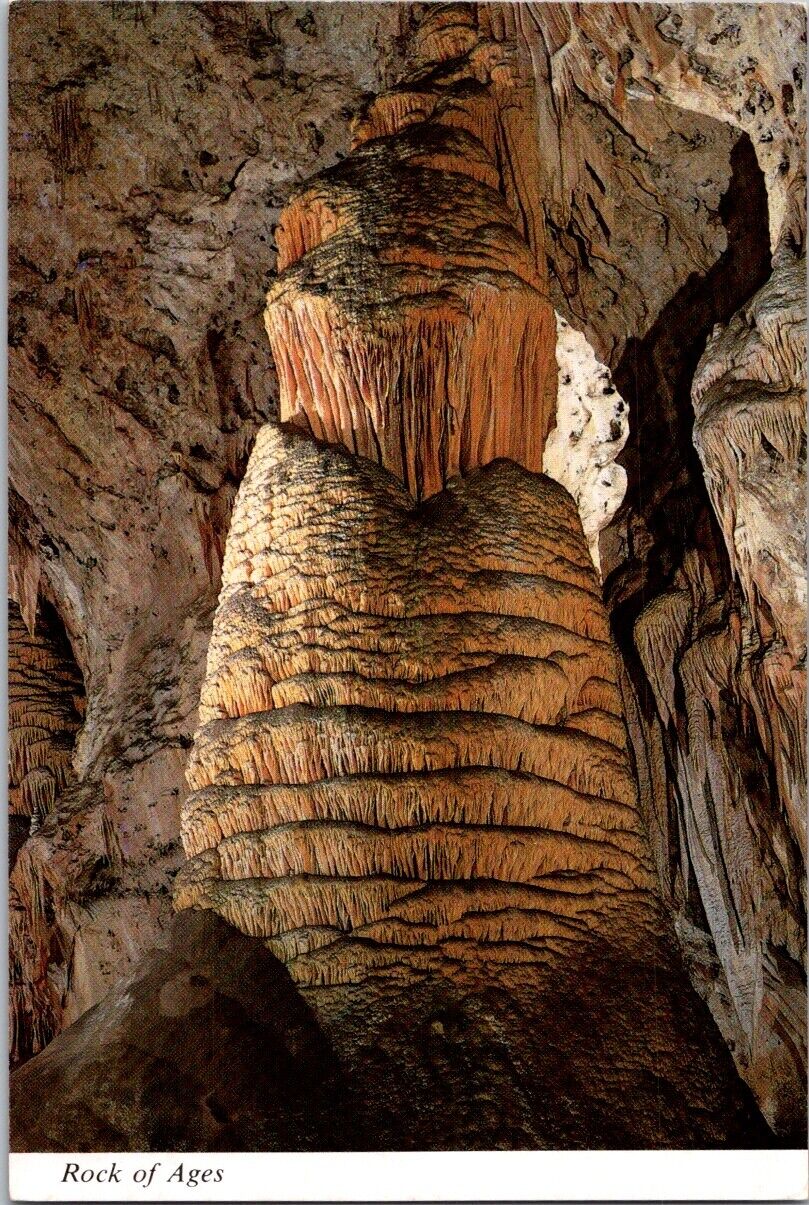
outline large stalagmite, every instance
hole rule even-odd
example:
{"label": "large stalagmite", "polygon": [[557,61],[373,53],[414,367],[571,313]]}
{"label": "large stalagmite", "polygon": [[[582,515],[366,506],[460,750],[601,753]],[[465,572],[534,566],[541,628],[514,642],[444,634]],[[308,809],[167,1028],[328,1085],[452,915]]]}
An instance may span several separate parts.
{"label": "large stalagmite", "polygon": [[181,876],[179,903],[211,906],[247,933],[265,936],[301,982],[340,982],[382,963],[421,967],[469,956],[487,962],[542,961],[548,951],[589,936],[605,919],[633,945],[655,921],[650,869],[638,818],[608,629],[573,501],[557,484],[503,460],[460,480],[419,509],[390,473],[269,427],[261,433],[233,518],[190,778],[194,793],[184,811],[184,842],[192,860]]}
{"label": "large stalagmite", "polygon": [[[543,290],[541,232],[526,227],[497,167],[496,139],[516,89],[503,101],[509,57],[471,28],[463,10],[439,8],[425,18],[420,44],[436,58],[398,89],[376,100],[347,159],[296,193],[278,228],[281,275],[268,296],[267,327],[279,371],[282,426],[261,431],[235,505],[225,560],[181,828],[188,861],[176,880],[176,906],[214,910],[249,935],[264,938],[304,991],[365,1093],[364,1107],[379,1111],[376,1142],[390,1125],[389,1085],[413,1096],[413,1116],[390,1142],[452,1143],[426,1130],[420,1027],[472,1001],[489,1000],[484,1029],[516,1006],[540,1033],[551,1015],[603,1010],[596,1049],[576,1021],[566,1021],[558,1038],[569,1072],[589,1081],[588,1136],[593,1144],[740,1140],[750,1122],[726,1054],[679,965],[659,901],[630,761],[609,627],[574,499],[540,471],[555,398],[554,315]],[[565,1105],[551,1122],[529,1092],[530,1142],[576,1141],[578,1123]],[[388,1046],[406,991],[411,1025],[396,1038],[397,1071],[381,1079],[367,1052]],[[559,1091],[558,1058],[533,1052],[526,1063],[542,1096]],[[655,967],[653,986],[638,967]]]}
{"label": "large stalagmite", "polygon": [[[250,936],[263,938],[301,988],[354,1085],[356,1124],[370,1147],[576,1146],[759,1143],[764,1139],[712,1022],[687,981],[657,896],[649,849],[639,815],[606,616],[574,501],[559,484],[500,458],[419,505],[391,472],[272,424],[261,431],[234,509],[189,781],[194,790],[183,811],[183,840],[189,859],[175,883],[178,908],[212,910]],[[447,1033],[462,1046],[500,1044],[504,1051],[469,1079],[448,1069],[445,1101],[434,1091],[431,1045]],[[478,1093],[509,1106],[469,1119]]]}
{"label": "large stalagmite", "polygon": [[18,612],[11,799],[23,844],[12,872],[12,963],[15,1149],[312,1150],[764,1146],[805,1137],[804,570],[798,507],[806,465],[801,364],[804,135],[799,11],[788,5],[362,4],[42,7],[18,8],[13,252],[11,593],[29,627],[44,594],[58,607],[88,685],[88,713],[74,754],[62,668],[45,684]]}

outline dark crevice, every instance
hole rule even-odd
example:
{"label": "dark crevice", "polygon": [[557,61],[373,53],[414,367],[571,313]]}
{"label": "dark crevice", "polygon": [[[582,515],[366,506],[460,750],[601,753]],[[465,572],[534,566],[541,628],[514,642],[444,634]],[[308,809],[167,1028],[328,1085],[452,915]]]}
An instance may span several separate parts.
{"label": "dark crevice", "polygon": [[693,410],[690,391],[696,368],[715,323],[725,323],[767,280],[770,274],[768,206],[764,179],[748,135],[742,134],[731,152],[731,179],[718,209],[727,233],[727,249],[706,275],[692,274],[663,310],[645,337],[630,339],[612,377],[617,389],[631,406],[630,438],[619,461],[627,469],[628,489],[616,522],[628,522],[630,540],[629,559],[607,576],[605,594],[617,639],[624,653],[633,650],[632,627],[647,603],[669,587],[687,546],[696,547],[704,554],[718,591],[729,585],[731,574],[723,540],[710,504],[700,462],[693,443]]}

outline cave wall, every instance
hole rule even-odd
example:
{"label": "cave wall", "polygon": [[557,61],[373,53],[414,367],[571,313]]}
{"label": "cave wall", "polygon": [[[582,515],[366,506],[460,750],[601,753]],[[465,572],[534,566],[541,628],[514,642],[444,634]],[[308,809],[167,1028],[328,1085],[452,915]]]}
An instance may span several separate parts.
{"label": "cave wall", "polygon": [[[558,306],[602,354],[629,409],[629,438],[617,461],[627,476],[626,500],[599,540],[605,594],[625,667],[624,690],[640,784],[661,877],[693,975],[772,1126],[786,1133],[801,1124],[806,1067],[805,1004],[805,491],[805,136],[803,89],[806,16],[791,6],[624,5],[528,5],[505,10],[504,25],[530,49],[536,81],[539,129],[561,127],[546,188],[548,225],[557,243],[550,259]],[[659,155],[675,133],[656,129],[649,107],[665,122],[695,121],[684,138],[691,151],[677,178],[687,193],[663,192]],[[642,234],[628,239],[624,204]]]}
{"label": "cave wall", "polygon": [[[275,227],[287,196],[317,170],[338,162],[355,142],[428,118],[491,138],[502,192],[529,253],[524,270],[560,314],[560,389],[554,452],[600,559],[644,812],[661,884],[695,983],[772,1126],[794,1132],[805,1078],[804,739],[805,575],[798,517],[805,469],[802,356],[804,199],[803,14],[791,5],[449,5],[418,33],[417,5],[17,5],[11,16],[10,342],[11,593],[30,629],[41,596],[60,614],[86,685],[88,710],[72,763],[76,780],[22,850],[28,883],[40,882],[47,863],[56,901],[25,965],[52,948],[65,1021],[78,1017],[160,933],[169,915],[184,781],[233,499],[258,427],[276,414],[277,381],[261,320],[263,293],[277,281]],[[454,63],[470,53],[499,99],[498,118],[487,126]],[[304,195],[307,220],[281,234],[289,249],[329,226],[317,196]],[[439,48],[446,65],[435,77],[412,71]],[[583,429],[576,407],[583,397],[600,420]],[[89,883],[79,913],[66,884]],[[469,154],[451,145],[430,148],[451,169],[451,154]]]}
{"label": "cave wall", "polygon": [[[274,410],[277,385],[260,315],[275,261],[274,227],[291,187],[346,151],[349,121],[368,93],[378,91],[396,59],[407,7],[343,4],[317,7],[131,3],[21,5],[11,12],[9,341],[10,591],[32,626],[39,596],[55,607],[69,636],[86,688],[87,710],[73,758],[76,787],[51,810],[44,828],[23,848],[30,881],[49,877],[58,898],[35,949],[21,955],[24,976],[52,957],[64,982],[60,1009],[67,1021],[81,1014],[156,940],[171,912],[169,886],[179,860],[179,814],[230,510],[256,429]],[[77,913],[67,897],[107,855],[104,833],[115,833],[116,859],[93,884],[90,906]]]}

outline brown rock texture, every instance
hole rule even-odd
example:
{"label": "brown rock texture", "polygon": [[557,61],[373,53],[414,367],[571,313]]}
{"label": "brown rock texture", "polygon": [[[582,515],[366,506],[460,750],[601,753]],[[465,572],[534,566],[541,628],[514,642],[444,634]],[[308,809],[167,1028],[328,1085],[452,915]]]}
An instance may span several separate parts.
{"label": "brown rock texture", "polygon": [[84,707],[84,691],[81,676],[63,634],[47,626],[44,614],[33,633],[29,631],[16,604],[8,603],[9,761],[9,810],[11,815],[39,822],[51,809],[58,794],[73,779],[72,754]]}
{"label": "brown rock texture", "polygon": [[[805,1134],[805,665],[805,556],[801,532],[805,475],[802,354],[796,339],[805,309],[805,11],[792,5],[527,5],[482,9],[497,37],[519,41],[530,50],[539,122],[548,154],[540,161],[552,298],[604,361],[629,409],[629,441],[617,464],[627,472],[627,500],[601,539],[600,555],[612,625],[627,672],[623,679],[633,751],[658,870],[692,974],[772,1125],[781,1133]],[[772,594],[780,619],[764,618]],[[676,167],[681,147],[689,166]],[[733,146],[733,128],[746,132]]]}
{"label": "brown rock texture", "polygon": [[[325,1008],[307,1004],[281,964],[259,939],[246,937],[208,911],[179,913],[154,949],[109,995],[11,1078],[11,1150],[170,1150],[181,1151],[549,1149],[683,1144],[757,1146],[771,1141],[736,1083],[730,1061],[694,994],[678,1002],[671,1035],[659,1033],[645,1073],[624,1055],[614,1021],[627,1001],[633,1022],[667,1014],[675,998],[678,973],[664,957],[654,971],[644,962],[616,964],[608,952],[592,949],[568,970],[562,961],[547,978],[538,997],[536,975],[506,991],[493,984],[473,992],[441,979],[386,983],[369,1010],[356,1007],[351,988],[327,989],[341,998],[334,1035],[317,1020]],[[592,1073],[593,1036],[613,1053]],[[677,1074],[683,1040],[692,1054],[687,1079]],[[592,989],[584,1008],[580,995],[583,972]]]}
{"label": "brown rock texture", "polygon": [[609,633],[573,501],[558,485],[502,460],[451,485],[419,509],[391,474],[270,426],[261,431],[234,513],[189,779],[194,791],[183,812],[183,842],[192,862],[179,874],[178,906],[211,906],[247,933],[264,936],[300,982],[347,982],[378,966],[429,967],[446,958],[530,963],[590,932],[628,894],[613,923],[640,941],[652,880],[636,807]]}
{"label": "brown rock texture", "polygon": [[374,101],[357,125],[352,154],[293,195],[277,227],[280,275],[268,294],[266,325],[280,381],[280,415],[318,438],[380,463],[400,478],[417,499],[437,493],[454,477],[503,456],[537,472],[556,403],[555,318],[544,291],[544,250],[536,233],[521,228],[518,208],[510,206],[502,158],[528,172],[534,155],[523,162],[523,146],[509,141],[508,116],[531,90],[517,77],[508,52],[481,38],[471,15],[463,8],[440,6],[422,20],[416,41],[417,72]]}
{"label": "brown rock texture", "polygon": [[36,832],[62,792],[76,782],[71,758],[84,707],[83,682],[56,614],[44,607],[32,632],[28,629],[17,605],[8,603],[9,766],[9,865],[10,977],[10,1055],[12,1066],[44,1046],[57,1030],[61,1014],[61,998],[48,976],[48,965],[52,960],[52,916],[49,897],[41,882],[29,870],[28,849],[30,834]]}
{"label": "brown rock texture", "polygon": [[[47,882],[52,919],[41,937],[66,1024],[94,1003],[154,941],[171,914],[170,881],[178,863],[180,806],[231,505],[256,430],[276,408],[276,383],[260,315],[275,257],[274,225],[293,184],[335,161],[348,144],[348,123],[369,92],[381,90],[398,58],[397,39],[408,6],[347,4],[321,6],[116,3],[22,3],[10,13],[10,290],[9,335],[10,589],[31,626],[43,599],[54,607],[69,638],[85,684],[88,708],[73,760],[79,790],[57,798],[40,830],[27,844],[28,886],[17,896],[35,930],[33,882]],[[12,955],[33,979],[32,954],[12,949]],[[114,872],[103,833],[115,836]]]}
{"label": "brown rock texture", "polygon": [[770,279],[724,329],[715,330],[697,369],[692,388],[695,417],[695,444],[704,468],[710,497],[723,531],[734,574],[741,586],[751,629],[745,640],[756,648],[755,666],[750,649],[750,700],[765,749],[775,769],[779,798],[804,860],[806,856],[806,573],[805,474],[806,452],[806,261],[781,257]]}
{"label": "brown rock texture", "polygon": [[77,1151],[329,1149],[330,1110],[339,1102],[328,1084],[331,1059],[328,1047],[310,1012],[275,959],[257,942],[244,937],[211,914],[185,914],[166,926],[159,945],[138,961],[127,976],[105,998],[12,1077],[11,1149]]}
{"label": "brown rock texture", "polygon": [[[19,681],[46,655],[29,635],[64,629],[87,700],[83,725],[67,715],[65,664],[16,711],[11,955],[15,1060],[47,1048],[14,1074],[15,1144],[168,1149],[497,1148],[804,1143],[806,1066],[804,397],[805,11],[787,4],[28,4],[12,9],[10,220],[10,597]],[[226,1101],[188,1038],[233,1075]],[[180,915],[168,937],[181,819],[188,860],[176,879]],[[121,1082],[135,1083],[131,1107],[121,1109]]]}

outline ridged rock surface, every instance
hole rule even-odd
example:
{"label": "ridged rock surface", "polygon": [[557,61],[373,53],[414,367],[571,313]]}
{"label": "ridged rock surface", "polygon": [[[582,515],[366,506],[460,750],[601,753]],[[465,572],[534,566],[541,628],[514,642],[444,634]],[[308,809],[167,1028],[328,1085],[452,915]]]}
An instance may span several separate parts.
{"label": "ridged rock surface", "polygon": [[68,643],[52,610],[43,608],[31,633],[17,605],[8,603],[9,832],[9,915],[10,1059],[13,1066],[46,1044],[57,1030],[61,1017],[61,995],[48,976],[53,956],[51,899],[29,864],[31,839],[64,791],[75,784],[72,755],[84,708],[83,682]]}
{"label": "ridged rock surface", "polygon": [[[657,876],[691,974],[771,1126],[793,1143],[805,1142],[805,877],[800,845],[801,555],[792,499],[801,493],[803,451],[791,416],[803,384],[769,336],[793,329],[805,224],[804,11],[797,5],[430,5],[419,15],[411,5],[37,5],[21,2],[11,11],[10,348],[11,593],[31,627],[40,596],[56,606],[85,679],[89,707],[74,761],[80,785],[66,789],[20,854],[25,878],[11,958],[33,968],[47,950],[47,988],[26,1032],[43,1042],[99,998],[156,939],[168,918],[184,779],[232,501],[256,431],[277,410],[275,374],[260,321],[264,294],[273,290],[278,213],[299,182],[343,158],[353,117],[357,164],[433,178],[442,166],[487,213],[504,213],[521,246],[496,238],[498,283],[486,297],[548,300],[587,342],[629,408],[629,435],[623,452],[585,426],[577,463],[562,464],[584,517],[615,497],[592,467],[604,453],[617,479],[626,470],[626,500],[598,541],[607,607]],[[363,984],[317,988],[367,1082],[380,1084],[402,1060],[403,1030],[414,1050],[402,1099],[420,1094],[413,1144],[441,1130],[449,1145],[586,1141],[593,1116],[606,1142],[633,1144],[657,1089],[622,1079],[626,1044],[617,1037],[609,1052],[618,1078],[596,1084],[582,1053],[626,1006],[653,1017],[662,990],[698,1046],[707,1024],[677,969],[661,988],[644,959],[631,965],[592,949],[593,988],[581,1009],[582,961],[547,976],[539,1002],[534,969],[502,1011],[435,990],[435,1008],[413,1009],[409,985],[369,1009]],[[480,266],[459,263],[441,225],[441,238],[387,268],[412,283],[420,274],[449,281],[453,295],[425,370],[447,399],[456,387],[435,373],[461,321],[468,283],[480,288]],[[336,172],[343,233],[373,266],[391,246],[361,224],[350,164]],[[280,267],[294,295],[303,260],[346,245],[314,206],[311,252],[295,232]],[[694,1059],[692,1104],[733,1076],[709,1054]],[[412,493],[442,489],[446,452],[426,466],[409,457]],[[366,1102],[376,1129],[397,1140],[396,1102],[379,1095]],[[539,393],[528,448],[554,420]],[[51,1097],[72,1067],[70,1048],[52,1064]],[[723,327],[700,369],[695,433],[691,387],[715,325]],[[515,1065],[545,1065],[543,1080],[509,1080]],[[722,379],[729,404],[710,441]],[[467,1091],[451,1128],[447,1099]],[[373,356],[375,398],[388,396]],[[503,261],[522,268],[504,289]],[[464,356],[476,341],[468,329],[456,347]],[[92,1086],[80,1113],[92,1128]],[[560,412],[557,431],[579,433]],[[520,397],[510,379],[496,396]],[[385,204],[372,211],[391,232]],[[616,1084],[627,1104],[615,1116]]]}
{"label": "ridged rock surface", "polygon": [[594,928],[626,889],[631,902],[614,917],[617,928],[640,939],[652,881],[638,818],[609,634],[574,504],[561,486],[500,461],[452,485],[418,510],[391,474],[267,426],[259,436],[233,517],[189,777],[194,791],[183,812],[183,841],[192,863],[181,871],[178,904],[211,906],[247,933],[264,936],[302,982],[340,982],[379,964],[429,966],[440,956],[528,962]]}
{"label": "ridged rock surface", "polygon": [[544,444],[556,407],[555,319],[545,295],[542,244],[532,247],[509,200],[500,158],[506,140],[501,113],[517,88],[505,89],[513,71],[508,54],[481,40],[465,12],[442,9],[433,17],[429,11],[420,28],[416,53],[427,57],[416,78],[379,97],[358,124],[352,154],[292,196],[277,229],[280,276],[268,294],[267,329],[279,377],[281,418],[322,439],[382,464],[403,481],[417,499],[435,494],[451,479],[502,456],[540,472]]}
{"label": "ridged rock surface", "polygon": [[[531,51],[540,131],[546,131],[542,182],[554,301],[605,362],[629,408],[629,439],[618,463],[627,473],[627,501],[601,536],[600,555],[612,624],[627,671],[623,678],[633,750],[658,870],[695,984],[708,1002],[738,1063],[775,1130],[805,1138],[805,663],[805,555],[802,535],[805,470],[802,355],[796,340],[805,310],[805,10],[793,5],[526,5],[485,9],[499,37],[514,37]],[[680,138],[688,145],[688,166],[671,170]],[[729,163],[721,142],[736,129],[745,132],[729,149]],[[686,109],[696,118],[689,133]]]}
{"label": "ridged rock surface", "polygon": [[[91,1006],[153,942],[171,915],[170,882],[180,858],[179,814],[230,510],[255,432],[275,409],[278,389],[262,323],[262,304],[275,261],[274,224],[293,185],[336,160],[348,145],[350,118],[389,77],[407,7],[336,3],[327,6],[164,4],[22,4],[10,13],[10,277],[9,358],[10,591],[32,625],[40,599],[55,606],[86,683],[87,711],[74,756],[79,789],[56,799],[40,831],[26,844],[27,883],[18,900],[41,939],[64,1024]],[[47,883],[48,925],[34,918],[35,883]],[[12,959],[29,966],[32,953],[12,948]]]}
{"label": "ridged rock surface", "polygon": [[741,585],[751,622],[749,635],[752,685],[750,698],[764,745],[775,770],[779,797],[804,860],[806,856],[806,507],[806,261],[783,257],[771,278],[724,330],[716,329],[697,370],[691,392],[695,409],[695,443],[702,462],[712,503],[721,523],[733,570]]}
{"label": "ridged rock surface", "polygon": [[[766,181],[770,203],[770,247],[801,247],[805,234],[806,149],[803,93],[805,80],[806,12],[800,5],[778,3],[749,6],[741,4],[529,4],[491,5],[481,11],[499,37],[513,37],[529,47],[538,79],[546,78],[551,84],[551,95],[540,93],[540,122],[567,117],[575,93],[600,101],[620,125],[626,120],[633,100],[657,103],[661,100],[741,128],[749,135]],[[561,201],[570,176],[563,173],[550,194]]]}
{"label": "ridged rock surface", "polygon": [[33,633],[29,631],[16,604],[8,603],[9,765],[9,811],[12,816],[39,821],[51,809],[58,794],[73,779],[72,752],[84,708],[84,693],[82,679],[68,646],[41,622]]}
{"label": "ridged rock surface", "polygon": [[[418,506],[392,473],[270,425],[260,433],[234,510],[189,780],[194,790],[183,811],[183,839],[190,860],[176,878],[177,907],[211,910],[266,944],[285,963],[355,1087],[357,1120],[370,1147],[516,1147],[756,1143],[767,1140],[711,1020],[687,981],[656,893],[652,862],[638,811],[607,624],[573,498],[554,482],[499,459]],[[547,1106],[570,1081],[577,1083],[550,1118]]]}

